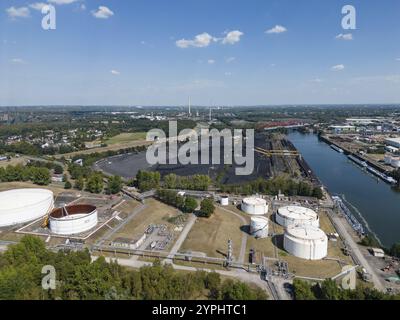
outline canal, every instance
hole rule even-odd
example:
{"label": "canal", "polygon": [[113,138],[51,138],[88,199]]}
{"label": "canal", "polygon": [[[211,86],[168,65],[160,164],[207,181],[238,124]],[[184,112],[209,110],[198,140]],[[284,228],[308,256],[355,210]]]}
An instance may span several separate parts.
{"label": "canal", "polygon": [[289,140],[293,143],[318,177],[331,194],[341,196],[349,208],[366,228],[376,235],[383,245],[390,246],[396,242],[400,242],[400,193],[392,189],[391,186],[362,169],[352,162],[343,154],[338,153],[325,143],[319,140],[317,135],[313,134],[304,134],[294,131],[288,135]]}

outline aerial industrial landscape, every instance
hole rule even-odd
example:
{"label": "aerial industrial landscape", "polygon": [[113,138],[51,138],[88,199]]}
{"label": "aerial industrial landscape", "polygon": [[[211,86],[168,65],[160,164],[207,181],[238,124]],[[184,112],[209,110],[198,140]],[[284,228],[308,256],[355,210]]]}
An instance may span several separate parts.
{"label": "aerial industrial landscape", "polygon": [[[244,1],[153,1],[126,2],[75,0],[18,1],[4,0],[0,5],[0,244],[0,300],[92,300],[173,301],[172,305],[155,304],[151,315],[187,316],[194,311],[185,302],[202,300],[220,301],[196,315],[249,315],[246,301],[363,300],[400,300],[400,75],[400,48],[397,42],[400,4],[394,0],[379,4],[361,0],[349,5],[336,0],[320,2],[309,0],[300,5],[291,1],[254,1],[253,7]],[[376,30],[387,30],[388,35],[380,36]],[[226,304],[235,300],[243,304]]]}
{"label": "aerial industrial landscape", "polygon": [[[177,272],[193,272],[204,270],[237,280],[263,291],[267,299],[295,300],[300,280],[306,283],[323,283],[329,279],[343,289],[374,288],[383,294],[394,297],[400,292],[398,238],[383,242],[373,223],[338,191],[332,193],[307,162],[307,155],[296,148],[296,137],[317,137],[318,143],[325,145],[329,154],[341,156],[348,168],[367,177],[370,184],[377,184],[389,192],[396,192],[399,179],[397,162],[388,163],[387,158],[396,159],[398,151],[393,142],[399,137],[397,107],[387,106],[382,117],[375,119],[364,117],[356,121],[338,115],[336,119],[321,121],[309,117],[312,107],[287,108],[286,116],[267,120],[272,109],[259,107],[266,119],[254,122],[246,120],[251,108],[214,107],[211,120],[208,108],[198,107],[197,117],[192,115],[187,107],[170,107],[168,111],[156,109],[149,111],[130,106],[126,112],[82,110],[76,115],[73,107],[60,111],[49,108],[32,108],[28,111],[18,108],[2,109],[3,127],[9,127],[18,118],[27,118],[18,130],[10,136],[7,130],[2,132],[2,160],[0,164],[0,202],[0,248],[5,251],[26,237],[34,237],[42,240],[49,251],[89,252],[92,260],[104,257],[106,262],[117,261],[121,266],[138,269],[158,263],[171,266]],[[131,113],[140,114],[150,128],[161,118],[163,123],[175,120],[191,123],[197,141],[205,128],[235,128],[235,122],[239,119],[256,128],[254,149],[254,172],[248,176],[235,175],[235,164],[224,164],[225,148],[222,136],[217,139],[208,137],[222,151],[216,163],[194,165],[172,164],[148,165],[145,154],[151,145],[186,145],[191,138],[185,134],[151,142],[144,138],[144,133],[133,131],[125,125],[132,119]],[[107,127],[112,133],[97,128],[97,135],[79,133],[81,123],[93,127],[110,117],[113,124]],[[24,127],[41,127],[35,134],[24,135]],[[349,105],[342,109],[358,115],[361,111]],[[295,118],[289,114],[301,108],[303,116]],[[63,128],[63,119],[70,118],[69,130]],[[61,121],[56,130],[49,119]],[[62,153],[56,148],[69,147],[68,152]],[[240,147],[246,149],[245,136]],[[89,148],[89,142],[98,146]]]}

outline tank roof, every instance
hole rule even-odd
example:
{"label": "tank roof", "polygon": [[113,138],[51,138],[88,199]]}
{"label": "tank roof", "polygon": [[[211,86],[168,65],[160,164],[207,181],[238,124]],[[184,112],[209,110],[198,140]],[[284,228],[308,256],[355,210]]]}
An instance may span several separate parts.
{"label": "tank roof", "polygon": [[319,240],[326,239],[327,237],[325,233],[325,232],[318,228],[310,225],[294,225],[296,226],[291,226],[286,229],[287,236],[288,235],[298,239],[309,240]]}
{"label": "tank roof", "polygon": [[16,189],[0,192],[0,213],[15,209],[31,206],[46,201],[51,197],[53,197],[53,192],[46,189],[42,189],[29,188],[25,189]]}
{"label": "tank roof", "polygon": [[318,214],[313,210],[305,207],[297,206],[285,206],[287,207],[282,207],[278,209],[278,214],[284,217],[285,217],[297,220],[317,220],[318,218]]}
{"label": "tank roof", "polygon": [[264,205],[266,204],[266,200],[258,197],[250,197],[243,199],[243,203],[244,201],[246,204],[257,205]]}

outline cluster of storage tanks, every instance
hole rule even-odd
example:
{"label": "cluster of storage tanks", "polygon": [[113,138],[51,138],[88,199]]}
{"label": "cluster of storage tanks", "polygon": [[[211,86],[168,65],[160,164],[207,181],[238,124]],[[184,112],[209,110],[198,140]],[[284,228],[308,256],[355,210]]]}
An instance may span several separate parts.
{"label": "cluster of storage tanks", "polygon": [[97,207],[88,205],[76,205],[55,209],[54,206],[54,195],[52,191],[45,189],[17,189],[13,190],[0,192],[0,227],[7,227],[27,223],[48,216],[49,227],[52,233],[60,235],[72,235],[81,233],[89,230],[95,227],[98,222]]}
{"label": "cluster of storage tanks", "polygon": [[[324,232],[319,228],[320,222],[318,214],[313,210],[309,208],[298,206],[285,206],[278,209],[275,216],[275,222],[285,228],[284,240],[283,244],[286,251],[291,254],[302,259],[313,260],[323,259],[327,256],[328,246],[328,238]],[[243,211],[251,216],[250,229],[250,233],[257,238],[264,238],[268,237],[269,219],[265,216],[268,212],[268,205],[265,199],[257,197],[244,198],[241,205],[242,212]]]}

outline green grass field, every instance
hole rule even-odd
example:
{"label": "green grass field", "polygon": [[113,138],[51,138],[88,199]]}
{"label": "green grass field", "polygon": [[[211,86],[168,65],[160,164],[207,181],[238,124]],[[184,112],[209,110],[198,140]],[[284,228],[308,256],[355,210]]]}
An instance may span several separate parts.
{"label": "green grass field", "polygon": [[124,144],[135,141],[141,140],[145,140],[146,138],[146,133],[144,132],[134,132],[132,133],[122,133],[111,138],[105,141],[106,144],[109,145]]}

